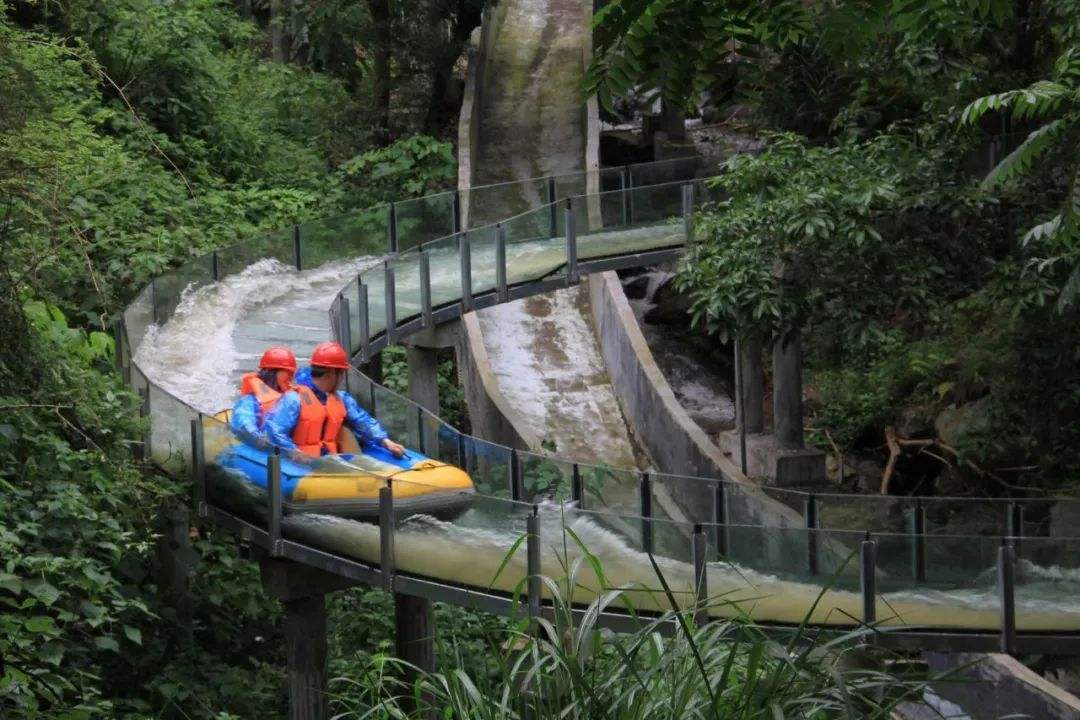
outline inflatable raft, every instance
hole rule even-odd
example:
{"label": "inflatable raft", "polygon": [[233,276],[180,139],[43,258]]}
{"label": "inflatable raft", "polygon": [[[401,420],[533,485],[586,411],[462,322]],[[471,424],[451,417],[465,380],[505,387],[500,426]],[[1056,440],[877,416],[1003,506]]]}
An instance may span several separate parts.
{"label": "inflatable raft", "polygon": [[[280,459],[282,502],[284,512],[315,512],[359,519],[377,519],[379,512],[379,490],[390,480],[397,515],[427,514],[446,519],[453,518],[469,507],[476,491],[467,472],[408,449],[403,457],[397,458],[382,447],[365,447],[362,451],[351,431],[343,427],[337,441],[343,453],[321,457],[310,464],[294,462],[283,455]],[[213,461],[218,467],[235,476],[240,475],[249,483],[263,489],[267,488],[269,459],[272,451],[236,441],[218,449]],[[227,413],[220,413],[216,419],[227,421]]]}

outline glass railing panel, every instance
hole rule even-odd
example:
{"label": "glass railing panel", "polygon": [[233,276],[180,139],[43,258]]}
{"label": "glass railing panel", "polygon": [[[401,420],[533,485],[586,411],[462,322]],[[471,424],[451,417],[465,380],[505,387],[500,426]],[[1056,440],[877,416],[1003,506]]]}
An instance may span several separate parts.
{"label": "glass railing panel", "polygon": [[242,241],[218,251],[219,278],[243,272],[260,260],[275,261],[287,267],[295,267],[294,240],[294,231],[291,228],[270,233],[250,240]]}
{"label": "glass railing panel", "polygon": [[134,356],[145,337],[147,329],[154,324],[152,286],[148,285],[132,300],[124,311],[124,322],[126,329],[126,336],[129,346],[129,354]]}
{"label": "glass railing panel", "polygon": [[304,222],[299,227],[302,267],[309,270],[331,261],[364,257],[375,258],[388,253],[388,208],[384,205],[335,217]]}
{"label": "glass railing panel", "polygon": [[[651,553],[679,606],[685,607],[693,602],[693,566],[689,559],[692,527],[631,516],[622,516],[569,509],[564,516],[566,558],[571,564],[588,553],[602,570],[602,577],[598,577],[587,560],[583,563],[576,587],[588,597],[607,589],[622,588],[627,601],[638,611],[663,611],[671,608],[660,578],[649,559],[649,542],[653,545]],[[686,537],[685,546],[681,541],[669,543],[663,549],[656,547],[656,537],[667,539]],[[652,541],[645,540],[651,531]]]}
{"label": "glass railing panel", "polygon": [[[1025,538],[1015,545],[1015,589],[1016,623],[1019,630],[1037,631],[1080,631],[1080,537],[1061,538]],[[1080,534],[1080,528],[1073,528],[1073,532]]]}
{"label": "glass railing panel", "polygon": [[395,281],[395,311],[396,322],[400,324],[421,314],[422,310],[421,295],[421,283],[420,254],[414,249],[406,252],[389,261],[389,266],[394,269]]}
{"label": "glass railing panel", "polygon": [[369,413],[375,414],[375,405],[374,388],[377,386],[369,378],[358,371],[354,368],[350,368],[347,374],[346,381],[346,388],[352,395],[363,409]]}
{"label": "glass railing panel", "polygon": [[465,463],[455,463],[470,475],[478,492],[492,497],[507,498],[512,497],[511,484],[511,453],[510,448],[466,435],[464,443]]}
{"label": "glass railing panel", "polygon": [[573,474],[573,463],[553,457],[520,451],[518,455],[523,493],[522,498],[525,502],[560,501],[569,497]]}
{"label": "glass railing panel", "polygon": [[496,287],[496,246],[498,233],[496,226],[485,226],[468,232],[468,238],[470,249],[472,294],[477,295],[493,291]]}
{"label": "glass railing panel", "polygon": [[191,428],[190,421],[199,415],[196,411],[156,385],[149,384],[149,412],[150,422],[149,435],[151,456],[155,463],[177,475],[186,474],[190,467]]}
{"label": "glass railing panel", "polygon": [[460,237],[456,235],[439,239],[425,245],[424,250],[428,254],[431,277],[432,304],[436,307],[458,301],[462,298],[462,274],[460,244]]}
{"label": "glass railing panel", "polygon": [[353,278],[340,291],[341,296],[348,301],[348,316],[344,319],[348,324],[349,331],[348,336],[350,343],[349,352],[350,356],[359,350],[361,340],[360,333],[361,333],[360,314],[359,283],[358,278]]}
{"label": "glass railing panel", "polygon": [[648,196],[674,192],[671,185],[654,188],[644,188],[625,192],[615,191],[585,198],[576,198],[574,202],[593,208],[598,203],[603,222],[601,226],[579,224],[578,251],[581,258],[588,259],[681,246],[685,243],[685,233],[682,218],[680,194],[677,212],[669,217],[643,220],[630,212],[633,208],[633,194]]}
{"label": "glass railing panel", "polygon": [[988,499],[966,498],[924,498],[923,502],[926,518],[926,532],[932,534],[1005,536],[1008,531],[1009,503],[1004,500],[1000,501]]}
{"label": "glass railing panel", "polygon": [[391,439],[408,444],[409,438],[410,417],[412,408],[410,402],[395,393],[381,386],[375,385],[373,393],[376,417],[385,429]]}
{"label": "glass railing panel", "polygon": [[767,528],[752,526],[726,526],[704,525],[702,529],[710,539],[722,532],[726,535],[729,554],[708,565],[707,590],[711,614],[723,616],[746,613],[756,620],[797,623],[809,616],[815,622],[837,622],[847,624],[846,618],[836,612],[834,605],[841,604],[845,610],[858,612],[857,596],[845,591],[840,598],[827,599],[814,610],[814,602],[829,588],[829,577],[811,571],[805,564],[809,534],[806,530]]}
{"label": "glass railing panel", "polygon": [[814,496],[817,503],[819,527],[831,529],[863,530],[902,534],[912,530],[915,502],[906,498],[891,496],[869,496],[824,494]]}
{"label": "glass railing panel", "polygon": [[[534,179],[474,188],[463,192],[463,199],[467,199],[468,207],[467,228],[475,228],[500,221],[504,219],[539,207],[549,202],[547,181],[543,178]],[[549,226],[545,225],[545,233],[549,233]]]}
{"label": "glass railing panel", "polygon": [[600,466],[580,465],[579,470],[582,480],[583,489],[581,507],[587,511],[618,514],[639,515],[641,508],[640,491],[641,473],[637,471],[618,469]]}
{"label": "glass railing panel", "polygon": [[158,324],[162,324],[170,318],[186,292],[193,291],[206,284],[213,282],[211,257],[205,255],[189,260],[178,268],[154,279],[151,284],[154,317]]}
{"label": "glass railing panel", "polygon": [[681,225],[683,212],[683,186],[677,183],[632,188],[629,193],[629,223],[633,228],[648,225]]}
{"label": "glass railing panel", "polygon": [[507,220],[503,225],[507,240],[507,282],[512,285],[537,280],[563,272],[566,264],[566,242],[564,237],[552,238],[547,227],[549,209],[545,207]]}
{"label": "glass railing panel", "polygon": [[452,234],[455,230],[454,221],[454,191],[397,202],[395,208],[397,226],[398,252],[413,248],[423,243]]}
{"label": "glass railing panel", "polygon": [[713,516],[717,505],[716,489],[718,484],[701,478],[661,474],[650,475],[653,498],[653,515],[658,518],[683,523],[715,522],[719,519]]}

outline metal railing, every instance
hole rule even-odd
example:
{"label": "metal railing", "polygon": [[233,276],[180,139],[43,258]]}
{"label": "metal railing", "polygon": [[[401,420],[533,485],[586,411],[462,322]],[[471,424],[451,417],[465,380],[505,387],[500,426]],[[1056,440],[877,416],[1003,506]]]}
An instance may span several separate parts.
{"label": "metal railing", "polygon": [[[1051,647],[1046,637],[1017,632],[1015,586],[1021,548],[1033,558],[1053,556],[1055,543],[1075,562],[1076,538],[1038,539],[1022,545],[1025,535],[1038,536],[1052,507],[1075,502],[1060,498],[1014,501],[989,498],[904,498],[838,495],[746,487],[727,478],[694,478],[596,467],[507,448],[461,433],[427,411],[356,373],[350,373],[350,389],[370,412],[430,455],[462,466],[476,476],[484,497],[531,507],[531,517],[537,517],[536,500],[565,493],[575,512],[587,512],[617,528],[630,523],[643,551],[672,553],[692,559],[694,595],[706,597],[706,558],[750,561],[762,542],[792,534],[800,551],[764,553],[781,571],[794,571],[781,558],[800,558],[798,573],[820,578],[835,561],[827,549],[846,530],[876,530],[859,544],[864,621],[874,619],[875,578],[883,573],[882,556],[891,578],[898,577],[895,551],[879,556],[877,539],[900,547],[915,583],[926,583],[944,570],[930,559],[931,551],[1000,542],[996,563],[1001,621],[998,631],[954,638],[940,628],[906,634],[924,644],[949,636],[952,646],[1018,648]],[[429,232],[435,225],[413,225],[402,249],[401,203],[385,206],[387,248],[397,247],[378,270],[360,275],[336,297],[331,310],[331,331],[361,360],[417,331],[459,316],[463,312],[570,284],[579,276],[600,270],[640,265],[674,257],[693,238],[693,209],[710,199],[708,185],[685,177],[674,182],[635,185],[626,181],[596,195],[563,197],[497,222],[464,230],[452,226],[460,203],[450,200],[450,234]],[[270,471],[268,514],[263,521],[240,518],[206,496],[207,457],[202,429],[209,419],[147,378],[131,357],[149,325],[170,318],[184,290],[215,281],[258,258],[286,256],[298,270],[332,257],[347,257],[373,239],[368,235],[332,236],[332,228],[358,228],[370,218],[371,210],[300,226],[199,258],[150,284],[132,304],[116,327],[118,364],[125,378],[143,397],[142,413],[152,420],[142,448],[145,456],[175,470],[191,463],[198,511],[228,526],[275,554],[385,585],[511,610],[513,601],[503,596],[394,570],[394,522],[381,522],[379,567],[290,540],[283,526],[279,472]],[[950,526],[934,521],[954,507],[986,509],[985,535],[946,534]],[[802,527],[768,527],[752,521],[762,495],[800,511]],[[845,520],[858,505],[872,508],[858,518],[908,522],[902,534]],[[526,532],[530,578],[539,576],[539,524],[534,519]],[[522,270],[513,260],[520,249],[549,252],[546,260]],[[444,262],[456,256],[455,275],[432,282],[433,256]],[[611,487],[635,487],[629,498],[611,498],[596,478],[607,478]],[[380,497],[383,520],[395,517],[389,483]],[[529,582],[529,612],[541,612],[539,589]],[[671,518],[688,507],[707,508],[705,516]],[[547,198],[559,193],[559,182],[543,179]],[[417,281],[404,292],[399,292],[399,278]],[[619,169],[614,178],[634,177],[634,171]],[[540,489],[532,483],[541,476],[549,483]],[[671,503],[677,496],[689,497],[691,502]],[[448,286],[456,286],[456,297],[447,297]],[[370,288],[381,288],[374,302]]]}

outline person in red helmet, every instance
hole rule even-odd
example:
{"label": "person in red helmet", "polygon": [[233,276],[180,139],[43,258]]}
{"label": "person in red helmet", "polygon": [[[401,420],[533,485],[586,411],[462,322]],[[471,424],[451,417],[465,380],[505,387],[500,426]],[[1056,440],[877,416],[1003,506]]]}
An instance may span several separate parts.
{"label": "person in red helmet", "polygon": [[338,389],[349,367],[347,354],[342,346],[335,342],[325,342],[316,347],[312,355],[309,367],[297,373],[293,387],[274,406],[265,423],[266,436],[270,443],[296,456],[314,458],[338,452],[337,439],[339,430],[344,425],[353,431],[362,447],[375,445],[383,447],[399,458],[404,454],[406,448],[390,439],[381,424],[361,407],[350,394]]}
{"label": "person in red helmet", "polygon": [[257,446],[268,446],[263,429],[263,424],[269,412],[291,387],[297,368],[296,356],[288,347],[275,346],[267,349],[261,357],[258,371],[245,374],[242,379],[239,398],[234,405],[230,417],[230,426],[234,433],[244,441]]}

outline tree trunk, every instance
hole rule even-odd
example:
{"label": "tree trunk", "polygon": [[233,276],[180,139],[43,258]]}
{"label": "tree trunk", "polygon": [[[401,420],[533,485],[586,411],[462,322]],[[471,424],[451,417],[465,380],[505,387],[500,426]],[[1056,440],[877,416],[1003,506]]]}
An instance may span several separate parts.
{"label": "tree trunk", "polygon": [[377,141],[381,144],[388,144],[391,138],[390,127],[391,55],[390,9],[388,0],[368,0],[374,31],[374,69],[373,88],[376,113],[375,122]]}
{"label": "tree trunk", "polygon": [[270,8],[271,53],[273,60],[281,62],[287,62],[290,56],[289,39],[286,29],[286,25],[292,0],[271,0]]}

